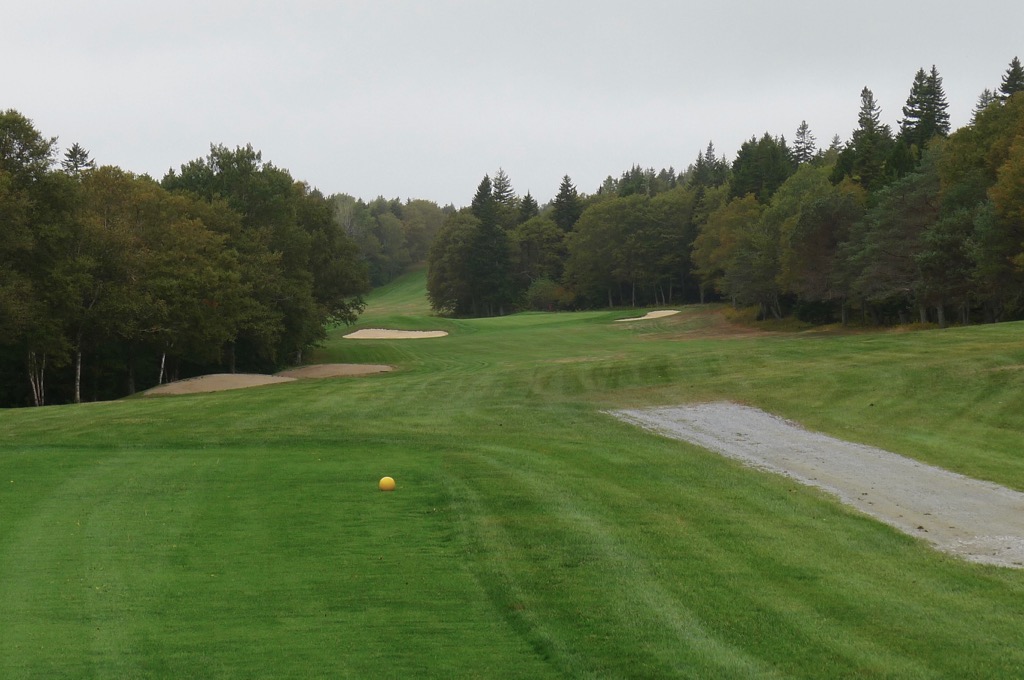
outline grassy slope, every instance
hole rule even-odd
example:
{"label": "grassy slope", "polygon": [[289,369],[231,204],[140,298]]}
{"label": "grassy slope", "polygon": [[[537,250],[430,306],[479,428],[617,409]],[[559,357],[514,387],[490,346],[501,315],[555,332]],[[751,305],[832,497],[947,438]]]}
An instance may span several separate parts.
{"label": "grassy slope", "polygon": [[[246,391],[0,413],[0,677],[771,677],[1009,677],[1024,674],[1019,622],[1024,612],[1024,573],[958,562],[785,479],[748,470],[699,449],[646,434],[600,413],[604,407],[730,398],[761,406],[839,436],[875,444],[1024,490],[1024,462],[1019,454],[1024,355],[1019,324],[940,331],[854,335],[734,335],[702,309],[644,324],[612,324],[626,313],[532,314],[489,320],[443,320],[426,316],[422,272],[377,292],[360,326],[450,330],[448,339],[406,341],[330,341],[319,360],[395,363],[401,371],[369,378],[298,382]],[[395,494],[377,493],[376,480],[385,473],[399,480]]]}

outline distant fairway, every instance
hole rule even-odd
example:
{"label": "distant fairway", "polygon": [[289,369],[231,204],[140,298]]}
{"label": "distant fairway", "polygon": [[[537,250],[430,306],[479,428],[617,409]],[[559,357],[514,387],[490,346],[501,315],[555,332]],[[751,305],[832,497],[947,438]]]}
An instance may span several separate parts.
{"label": "distant fairway", "polygon": [[[521,315],[482,320],[450,320],[429,315],[421,270],[375,293],[357,328],[448,331],[449,336],[423,341],[342,339],[352,328],[336,329],[317,362],[393,365],[393,372],[336,380],[305,380],[218,393],[0,412],[0,678],[229,678],[1024,677],[1024,571],[966,563],[841,505],[824,493],[618,421],[603,410],[717,400],[747,403],[837,437],[879,447],[1024,491],[1024,323],[930,331],[765,333],[731,326],[715,307],[685,307],[679,315],[616,324],[647,309]],[[392,494],[377,491],[385,474],[398,482]]]}

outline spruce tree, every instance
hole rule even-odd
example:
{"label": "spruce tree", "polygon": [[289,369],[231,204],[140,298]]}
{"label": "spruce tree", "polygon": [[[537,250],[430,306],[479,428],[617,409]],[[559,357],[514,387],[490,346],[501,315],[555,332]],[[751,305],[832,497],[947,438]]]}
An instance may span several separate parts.
{"label": "spruce tree", "polygon": [[61,162],[61,166],[66,173],[72,176],[79,176],[83,170],[96,168],[95,163],[90,157],[89,152],[76,142],[70,148],[66,150],[64,159]]}
{"label": "spruce tree", "polygon": [[878,188],[885,183],[886,158],[893,144],[891,128],[880,121],[881,111],[874,98],[873,92],[865,86],[861,93],[861,105],[858,117],[858,128],[854,132],[850,142],[841,157],[836,169],[845,165],[844,155],[848,155],[849,174],[864,187],[870,191]]}
{"label": "spruce tree", "polygon": [[520,203],[518,221],[521,224],[538,215],[539,215],[539,206],[537,202],[528,191],[522,199]]}
{"label": "spruce tree", "polygon": [[810,162],[817,154],[816,141],[815,137],[811,132],[806,120],[803,120],[797,130],[795,135],[792,153],[793,157],[797,164],[804,164]]}
{"label": "spruce tree", "polygon": [[496,216],[495,202],[493,192],[492,183],[489,176],[485,175],[478,187],[477,191],[471,203],[470,209],[474,216],[481,221],[481,224],[488,225],[494,225]]}
{"label": "spruce tree", "polygon": [[902,108],[904,119],[900,121],[901,128],[900,137],[909,147],[916,147],[918,157],[926,143],[936,136],[947,136],[950,128],[948,106],[942,85],[942,80],[934,64],[929,74],[922,68],[917,71],[906,105]]}
{"label": "spruce tree", "polygon": [[472,314],[493,316],[503,314],[511,299],[511,282],[509,272],[509,257],[506,234],[498,222],[498,204],[494,197],[491,179],[485,175],[472,201],[470,211],[480,221],[470,251],[470,261],[467,267],[472,294]]}
{"label": "spruce tree", "polygon": [[576,189],[569,176],[565,175],[562,180],[558,193],[553,201],[553,217],[555,222],[563,231],[567,232],[571,230],[582,213],[582,206]]}
{"label": "spruce tree", "polygon": [[972,123],[976,122],[979,115],[992,104],[998,101],[998,96],[991,90],[986,87],[979,96],[975,107],[972,113]]}
{"label": "spruce tree", "polygon": [[695,163],[688,169],[688,186],[695,188],[705,188],[716,187],[724,184],[728,177],[729,167],[724,157],[717,157],[713,142],[709,142],[705,151],[697,156]]}
{"label": "spruce tree", "polygon": [[1024,70],[1019,59],[1015,56],[1012,60],[1002,80],[999,90],[999,99],[1003,101],[1007,100],[1014,94],[1024,90]]}
{"label": "spruce tree", "polygon": [[516,201],[516,197],[510,179],[503,169],[499,168],[492,182],[492,196],[496,203],[503,205],[513,205]]}

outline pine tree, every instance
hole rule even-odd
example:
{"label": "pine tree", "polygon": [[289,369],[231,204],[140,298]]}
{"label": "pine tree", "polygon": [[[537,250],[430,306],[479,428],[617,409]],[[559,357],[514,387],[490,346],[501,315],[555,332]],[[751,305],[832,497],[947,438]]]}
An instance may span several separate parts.
{"label": "pine tree", "polygon": [[690,168],[688,172],[688,186],[695,188],[700,187],[705,188],[716,187],[724,184],[728,177],[729,167],[724,157],[717,158],[713,142],[709,142],[707,148],[702,154],[698,154],[696,161]]}
{"label": "pine tree", "polygon": [[509,257],[506,233],[498,223],[498,204],[494,197],[492,181],[485,174],[472,201],[470,211],[480,221],[472,242],[468,267],[470,285],[472,290],[472,311],[475,316],[479,314],[490,316],[503,314],[511,298],[511,282],[509,274]]}
{"label": "pine tree", "polygon": [[495,206],[497,222],[504,231],[511,231],[518,224],[519,210],[519,200],[512,187],[511,181],[503,169],[499,168],[492,182],[492,195]]}
{"label": "pine tree", "polygon": [[95,163],[90,157],[89,152],[76,142],[65,153],[65,158],[60,162],[63,169],[68,175],[75,176],[79,176],[84,169],[95,169]]}
{"label": "pine tree", "polygon": [[503,205],[510,206],[515,204],[516,198],[510,179],[503,169],[499,168],[492,182],[492,196],[497,203]]}
{"label": "pine tree", "polygon": [[992,104],[998,101],[998,97],[992,90],[985,88],[978,98],[978,100],[972,114],[972,123],[976,122],[979,115]]}
{"label": "pine tree", "polygon": [[1002,102],[1008,99],[1014,94],[1024,90],[1024,70],[1019,59],[1015,56],[1012,60],[1002,80],[999,90],[999,98]]}
{"label": "pine tree", "polygon": [[917,71],[906,105],[902,109],[904,117],[900,122],[901,128],[900,137],[908,146],[917,147],[917,155],[934,136],[947,136],[950,128],[948,106],[942,85],[942,80],[934,64],[929,74],[922,68]]}
{"label": "pine tree", "polygon": [[570,231],[582,213],[582,208],[577,191],[569,176],[565,175],[562,180],[559,191],[554,200],[553,205],[554,212],[553,216],[556,224],[565,232]]}
{"label": "pine tree", "polygon": [[797,130],[795,135],[792,153],[794,160],[799,164],[804,164],[809,162],[817,155],[816,138],[811,132],[806,120],[803,120]]}
{"label": "pine tree", "polygon": [[[892,132],[888,125],[880,122],[881,111],[874,98],[872,91],[865,86],[861,93],[861,106],[858,116],[858,129],[854,131],[850,142],[843,154],[849,154],[849,174],[868,190],[877,189],[885,183],[885,161],[892,145]],[[844,161],[842,153],[837,169]]]}
{"label": "pine tree", "polygon": [[539,214],[539,206],[537,202],[528,191],[522,199],[519,208],[518,223],[523,223]]}
{"label": "pine tree", "polygon": [[471,203],[470,209],[473,215],[479,219],[482,224],[489,227],[495,225],[496,215],[496,209],[493,191],[492,183],[489,176],[485,175],[478,187],[477,191]]}
{"label": "pine tree", "polygon": [[936,67],[933,65],[928,76],[927,84],[931,111],[934,118],[935,130],[935,134],[945,137],[949,135],[950,129],[950,119],[948,111],[948,104],[942,83],[942,79],[939,75]]}

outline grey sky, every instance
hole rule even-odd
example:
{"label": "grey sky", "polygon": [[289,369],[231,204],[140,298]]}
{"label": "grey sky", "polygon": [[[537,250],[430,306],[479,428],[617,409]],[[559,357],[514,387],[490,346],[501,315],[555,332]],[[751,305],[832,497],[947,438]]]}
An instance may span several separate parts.
{"label": "grey sky", "polygon": [[836,133],[845,141],[855,127],[861,87],[871,87],[885,120],[895,127],[917,68],[936,65],[943,78],[954,129],[967,123],[981,90],[996,87],[1014,55],[1024,56],[1024,3],[980,1],[945,8],[934,0],[837,2],[790,0],[762,3],[727,1],[693,3],[646,0],[606,2],[413,0],[252,2],[211,0],[178,2],[8,0],[2,14],[0,108],[14,108],[33,120],[44,135],[59,136],[62,149],[78,141],[98,162],[156,176],[207,153],[211,142],[233,147],[250,143],[269,161],[328,193],[343,192],[369,199],[381,195],[467,205],[481,177],[503,167],[520,195],[529,190],[542,204],[553,197],[565,173],[586,193],[632,166],[685,168],[710,141],[731,161],[743,140],[769,132],[791,138],[804,118],[822,146]]}

